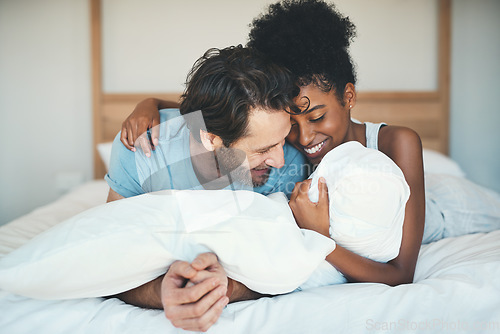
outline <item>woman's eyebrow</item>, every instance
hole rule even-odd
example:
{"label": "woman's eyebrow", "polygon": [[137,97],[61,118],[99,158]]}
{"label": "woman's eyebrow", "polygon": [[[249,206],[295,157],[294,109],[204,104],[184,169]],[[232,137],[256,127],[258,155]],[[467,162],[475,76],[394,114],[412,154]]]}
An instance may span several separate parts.
{"label": "woman's eyebrow", "polygon": [[325,107],[327,106],[323,104],[320,105],[317,105],[307,110],[307,113],[313,112],[313,111],[324,108]]}

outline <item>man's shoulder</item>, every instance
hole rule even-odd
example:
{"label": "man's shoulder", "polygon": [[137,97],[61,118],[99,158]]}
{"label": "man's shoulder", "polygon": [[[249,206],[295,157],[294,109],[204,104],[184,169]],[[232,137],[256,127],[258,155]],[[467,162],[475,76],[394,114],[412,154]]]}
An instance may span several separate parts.
{"label": "man's shoulder", "polygon": [[283,149],[284,153],[285,165],[284,167],[288,167],[298,165],[303,166],[301,165],[307,164],[307,161],[304,155],[297,149],[293,146],[287,142],[284,143]]}
{"label": "man's shoulder", "polygon": [[124,197],[129,197],[141,194],[140,188],[137,181],[138,177],[135,167],[135,153],[127,149],[120,140],[120,133],[118,133],[113,142],[112,146],[109,169],[105,177],[108,184],[115,192]]}
{"label": "man's shoulder", "polygon": [[120,161],[120,163],[126,163],[134,159],[134,152],[126,148],[124,144],[122,143],[120,139],[121,135],[121,130],[115,137],[112,144],[111,157],[110,165],[118,162],[116,161]]}
{"label": "man's shoulder", "polygon": [[158,126],[160,130],[159,133],[159,141],[170,141],[178,137],[181,137],[187,135],[183,132],[188,131],[184,117],[180,113],[178,109],[162,109],[159,111],[160,115],[160,123]]}
{"label": "man's shoulder", "polygon": [[311,171],[310,170],[308,162],[304,155],[300,151],[290,144],[286,142],[283,149],[284,153],[285,165],[281,168],[276,170],[279,179],[283,182],[294,182],[302,181],[308,177]]}
{"label": "man's shoulder", "polygon": [[181,116],[179,109],[175,108],[165,108],[167,109],[163,109],[159,110],[160,118],[160,122],[165,122],[178,117]]}

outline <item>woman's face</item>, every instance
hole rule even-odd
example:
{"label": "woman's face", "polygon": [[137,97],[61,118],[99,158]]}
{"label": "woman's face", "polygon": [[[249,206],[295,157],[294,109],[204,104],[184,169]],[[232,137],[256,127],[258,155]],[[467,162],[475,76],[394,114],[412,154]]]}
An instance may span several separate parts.
{"label": "woman's face", "polygon": [[306,156],[309,161],[314,164],[319,163],[326,154],[332,149],[348,140],[348,133],[350,121],[349,100],[349,96],[346,95],[347,102],[344,107],[337,99],[334,89],[326,93],[313,85],[309,85],[301,88],[300,94],[296,97],[295,102],[298,106],[305,108],[309,105],[308,112],[301,115],[292,115],[291,120],[292,126],[290,132],[287,137],[288,141]]}

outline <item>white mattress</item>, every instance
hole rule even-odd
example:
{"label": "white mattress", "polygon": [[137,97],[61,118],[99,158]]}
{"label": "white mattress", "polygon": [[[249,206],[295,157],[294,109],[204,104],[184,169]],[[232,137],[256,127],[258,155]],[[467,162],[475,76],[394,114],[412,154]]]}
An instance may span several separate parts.
{"label": "white mattress", "polygon": [[[427,245],[422,246],[415,274],[415,283],[393,287],[372,283],[356,283],[328,286],[260,300],[229,304],[218,321],[208,333],[323,333],[400,332],[449,333],[500,332],[500,231],[485,233],[446,239]],[[0,291],[0,333],[177,333],[182,331],[174,328],[160,311],[143,309],[127,305],[116,299],[105,300],[98,298],[58,301],[35,300]],[[57,201],[39,209],[0,228],[0,257],[21,245],[38,233],[79,212],[96,205],[105,202],[108,188],[104,181],[93,181],[79,188]]]}

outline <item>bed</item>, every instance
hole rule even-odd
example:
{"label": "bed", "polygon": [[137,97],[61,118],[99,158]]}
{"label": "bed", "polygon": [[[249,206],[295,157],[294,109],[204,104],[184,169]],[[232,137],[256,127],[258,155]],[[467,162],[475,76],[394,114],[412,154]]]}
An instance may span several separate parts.
{"label": "bed", "polygon": [[[500,230],[487,233],[479,233],[444,239],[421,247],[414,283],[391,287],[382,284],[368,283],[356,283],[326,286],[253,301],[239,302],[227,306],[218,322],[210,329],[209,333],[303,333],[307,332],[322,333],[338,332],[343,333],[378,332],[474,332],[499,331],[500,324]],[[90,298],[62,300],[38,300],[0,291],[0,327],[4,333],[176,333],[182,331],[173,327],[160,311],[143,309],[126,304],[117,299]],[[109,187],[104,181],[96,180],[83,185],[53,203],[42,207],[0,228],[0,256],[7,254],[43,231],[80,212],[105,202]],[[425,155],[427,173],[461,173],[460,167],[438,152],[426,150]]]}
{"label": "bed", "polygon": [[[209,333],[317,333],[410,332],[440,333],[445,332],[500,332],[500,230],[444,239],[421,247],[413,284],[406,284],[395,287],[372,283],[355,283],[327,286],[251,301],[229,304]],[[95,159],[94,172],[96,179],[81,186],[54,202],[0,227],[0,257],[4,256],[42,232],[81,212],[105,202],[109,187],[102,178],[105,172],[106,146],[120,128],[121,122],[139,100],[152,94],[110,94],[102,91],[100,0],[91,0],[93,63],[94,129]],[[173,327],[160,310],[143,309],[126,304],[117,299],[92,298],[61,300],[41,300],[24,297],[0,290],[0,332],[5,333],[175,333],[184,332]],[[439,57],[438,90],[428,92],[361,92],[354,117],[366,121],[379,121],[412,127],[418,131],[426,148],[424,159],[426,174],[452,174],[459,177],[466,177],[457,164],[445,156],[448,149],[448,138],[450,22],[450,0],[439,1]],[[153,95],[169,99],[179,99],[178,91]]]}

